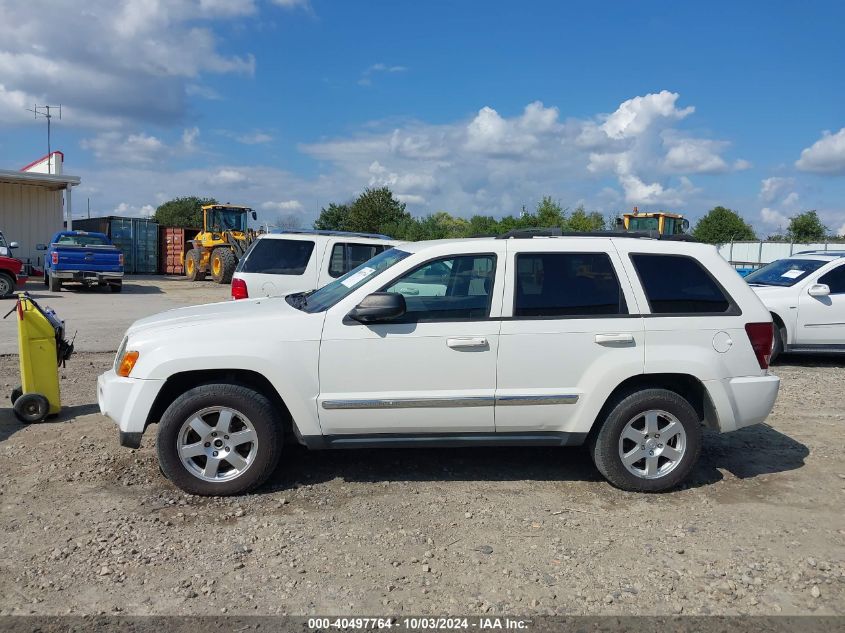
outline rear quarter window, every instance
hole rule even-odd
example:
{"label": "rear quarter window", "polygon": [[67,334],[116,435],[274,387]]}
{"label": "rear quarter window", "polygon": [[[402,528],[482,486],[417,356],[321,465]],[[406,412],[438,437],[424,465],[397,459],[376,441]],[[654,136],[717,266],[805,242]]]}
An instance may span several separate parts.
{"label": "rear quarter window", "polygon": [[238,267],[238,272],[286,275],[304,275],[314,249],[315,242],[306,240],[268,239],[258,239],[251,247],[245,257],[241,261]]}
{"label": "rear quarter window", "polygon": [[652,314],[726,314],[736,311],[735,305],[711,274],[696,259],[687,256],[655,254],[631,254],[631,258],[649,304]]}

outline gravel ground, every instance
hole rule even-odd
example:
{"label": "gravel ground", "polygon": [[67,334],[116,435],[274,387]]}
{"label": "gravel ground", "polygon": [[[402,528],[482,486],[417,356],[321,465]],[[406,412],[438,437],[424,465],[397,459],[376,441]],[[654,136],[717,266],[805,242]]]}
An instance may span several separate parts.
{"label": "gravel ground", "polygon": [[[600,479],[585,453],[577,449],[481,449],[314,452],[287,446],[282,465],[269,484],[246,498],[213,499],[184,496],[159,474],[154,451],[155,427],[150,429],[140,450],[119,448],[115,426],[96,412],[94,378],[113,360],[110,353],[80,353],[61,373],[65,410],[56,421],[25,427],[16,422],[9,407],[0,409],[0,614],[408,614],[554,613],[575,614],[845,614],[845,371],[845,363],[821,359],[787,360],[775,369],[784,382],[771,422],[726,435],[707,434],[702,459],[687,488],[660,496],[618,492]],[[0,381],[8,392],[16,381],[17,358],[0,356]]]}

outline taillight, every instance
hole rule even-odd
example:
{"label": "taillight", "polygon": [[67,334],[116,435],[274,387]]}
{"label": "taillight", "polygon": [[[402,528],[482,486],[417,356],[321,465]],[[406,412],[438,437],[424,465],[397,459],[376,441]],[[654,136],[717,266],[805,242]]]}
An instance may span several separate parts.
{"label": "taillight", "polygon": [[772,322],[765,322],[763,323],[746,323],[745,328],[750,342],[756,356],[761,369],[768,369],[772,348],[774,331]]}
{"label": "taillight", "polygon": [[120,253],[119,256],[119,266],[121,266],[121,268],[124,264],[124,257],[123,253]]}
{"label": "taillight", "polygon": [[59,261],[59,256],[58,252],[54,251],[52,254],[51,258],[52,260],[52,264],[56,265]]}
{"label": "taillight", "polygon": [[249,298],[248,290],[246,282],[242,279],[237,278],[233,278],[231,284],[231,294],[232,298],[236,300]]}

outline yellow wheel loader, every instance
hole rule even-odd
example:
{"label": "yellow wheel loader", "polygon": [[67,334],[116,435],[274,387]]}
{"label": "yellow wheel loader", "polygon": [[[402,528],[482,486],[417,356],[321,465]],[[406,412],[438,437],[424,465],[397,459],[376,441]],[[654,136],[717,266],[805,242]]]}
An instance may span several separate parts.
{"label": "yellow wheel loader", "polygon": [[616,221],[617,229],[628,231],[656,231],[661,235],[678,235],[685,234],[689,228],[689,221],[680,214],[662,211],[652,212],[639,212],[635,206],[632,212],[622,214]]}
{"label": "yellow wheel loader", "polygon": [[256,213],[250,208],[226,204],[202,205],[203,221],[203,230],[190,241],[191,247],[184,255],[185,276],[192,281],[204,280],[209,273],[216,283],[225,284],[230,282],[238,262],[254,239],[256,234],[254,230],[248,228],[248,218],[258,219]]}

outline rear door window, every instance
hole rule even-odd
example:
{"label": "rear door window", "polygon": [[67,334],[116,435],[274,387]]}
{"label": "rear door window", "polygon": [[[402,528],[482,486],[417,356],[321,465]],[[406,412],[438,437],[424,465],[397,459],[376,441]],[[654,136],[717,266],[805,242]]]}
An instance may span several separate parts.
{"label": "rear door window", "polygon": [[302,275],[306,270],[315,246],[314,241],[304,240],[270,239],[266,238],[256,240],[238,266],[238,272],[286,275]]}
{"label": "rear door window", "polygon": [[840,265],[840,266],[823,275],[818,281],[819,283],[828,285],[831,294],[841,294],[845,293],[845,265]]}
{"label": "rear door window", "polygon": [[693,257],[657,254],[631,254],[631,259],[637,272],[653,314],[723,314],[729,312],[733,304],[716,280]]}
{"label": "rear door window", "polygon": [[514,308],[514,317],[560,317],[597,315],[616,315],[628,313],[625,300],[609,256],[604,253],[523,253],[516,256],[516,277]]}
{"label": "rear door window", "polygon": [[337,243],[333,246],[330,258],[328,274],[332,277],[336,278],[340,277],[378,254],[392,247],[388,245],[357,243],[352,242],[350,243]]}

